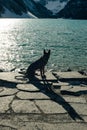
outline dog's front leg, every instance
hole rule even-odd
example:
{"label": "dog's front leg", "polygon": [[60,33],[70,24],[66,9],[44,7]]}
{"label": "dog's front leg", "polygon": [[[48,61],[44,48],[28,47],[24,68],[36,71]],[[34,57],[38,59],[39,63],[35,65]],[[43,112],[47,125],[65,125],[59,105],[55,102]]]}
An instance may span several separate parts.
{"label": "dog's front leg", "polygon": [[44,68],[44,66],[42,70],[43,75],[43,77],[45,72]]}
{"label": "dog's front leg", "polygon": [[44,79],[46,79],[44,67],[42,69],[42,79],[46,80]]}
{"label": "dog's front leg", "polygon": [[41,78],[43,75],[42,68],[41,70],[40,68],[40,72]]}

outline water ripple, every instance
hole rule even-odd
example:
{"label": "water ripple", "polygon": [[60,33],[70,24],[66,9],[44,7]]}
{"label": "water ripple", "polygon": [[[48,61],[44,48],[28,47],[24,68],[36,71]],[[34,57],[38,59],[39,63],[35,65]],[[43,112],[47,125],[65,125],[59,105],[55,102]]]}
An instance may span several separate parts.
{"label": "water ripple", "polygon": [[60,70],[69,68],[78,70],[79,69],[87,69],[87,35],[86,37],[87,31],[87,21],[77,20],[70,20],[54,19],[56,20],[48,19],[44,20],[38,19],[33,20],[25,19],[6,19],[8,20],[3,19],[0,22],[0,68],[10,69],[15,67],[22,68],[26,67],[31,63],[40,57],[43,53],[43,49],[51,49],[51,55],[48,65],[47,63],[47,68],[50,69],[55,69]]}

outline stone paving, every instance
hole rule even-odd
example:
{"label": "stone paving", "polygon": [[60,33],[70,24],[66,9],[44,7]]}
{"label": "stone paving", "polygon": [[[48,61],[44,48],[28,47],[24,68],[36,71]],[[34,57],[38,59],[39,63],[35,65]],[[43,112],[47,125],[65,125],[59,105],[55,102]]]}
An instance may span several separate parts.
{"label": "stone paving", "polygon": [[83,75],[78,72],[74,72],[72,71],[70,72],[46,72],[46,79],[42,80],[40,76],[36,76],[37,80],[30,82],[26,79],[24,79],[23,75],[16,72],[1,72],[0,75],[0,130],[59,130],[64,130],[68,129],[73,130],[82,130],[82,129],[86,130],[87,128],[87,76]]}

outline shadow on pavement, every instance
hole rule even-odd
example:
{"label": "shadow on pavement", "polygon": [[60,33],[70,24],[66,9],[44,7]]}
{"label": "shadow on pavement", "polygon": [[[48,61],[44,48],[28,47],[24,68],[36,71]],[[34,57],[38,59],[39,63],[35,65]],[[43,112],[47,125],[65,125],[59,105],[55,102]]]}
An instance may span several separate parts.
{"label": "shadow on pavement", "polygon": [[74,120],[78,119],[83,121],[83,119],[74,109],[69,103],[65,101],[63,97],[59,94],[57,94],[53,91],[52,90],[51,88],[52,84],[51,83],[53,82],[49,83],[49,82],[46,78],[45,76],[45,79],[40,80],[37,78],[35,76],[33,80],[28,83],[30,83],[37,87],[37,88],[41,90],[41,92],[49,97],[50,97],[50,99],[59,104],[65,109],[73,120]]}

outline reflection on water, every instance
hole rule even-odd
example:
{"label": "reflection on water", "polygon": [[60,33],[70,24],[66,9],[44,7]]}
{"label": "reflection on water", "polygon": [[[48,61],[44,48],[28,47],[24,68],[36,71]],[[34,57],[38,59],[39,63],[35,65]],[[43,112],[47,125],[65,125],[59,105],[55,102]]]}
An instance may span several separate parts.
{"label": "reflection on water", "polygon": [[12,68],[14,66],[12,62],[17,56],[17,60],[18,59],[18,55],[15,54],[16,48],[17,46],[15,41],[15,37],[12,32],[12,29],[16,34],[15,29],[15,23],[16,25],[18,21],[11,19],[0,19],[0,61],[1,65],[0,63],[0,68],[4,67],[8,69],[10,69],[10,66]]}
{"label": "reflection on water", "polygon": [[87,67],[87,35],[86,37],[87,31],[87,21],[68,20],[58,19],[60,20],[52,19],[26,19],[0,19],[0,68],[4,68],[8,70],[15,67],[19,68],[26,67],[32,62],[42,55],[43,52],[42,52],[44,48],[49,49],[51,49],[51,55],[48,66],[49,69],[66,69],[70,67],[72,69],[86,69]]}

